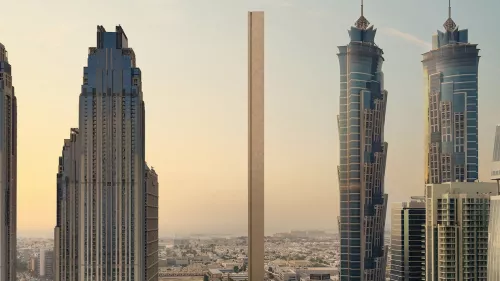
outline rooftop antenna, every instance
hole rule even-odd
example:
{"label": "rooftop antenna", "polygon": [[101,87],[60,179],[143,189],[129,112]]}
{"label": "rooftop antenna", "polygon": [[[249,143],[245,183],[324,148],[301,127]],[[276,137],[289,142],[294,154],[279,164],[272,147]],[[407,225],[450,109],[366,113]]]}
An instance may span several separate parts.
{"label": "rooftop antenna", "polygon": [[449,0],[449,5],[448,10],[449,14],[449,18],[451,18],[451,0]]}
{"label": "rooftop antenna", "polygon": [[453,20],[452,21],[451,14],[451,0],[448,0],[449,4],[448,11],[448,18],[444,24],[445,25],[443,25],[446,31],[451,32],[456,30],[457,26]]}
{"label": "rooftop antenna", "polygon": [[356,27],[360,29],[365,30],[369,27],[370,23],[364,16],[364,0],[361,0],[361,14],[360,18],[356,21],[355,26]]}

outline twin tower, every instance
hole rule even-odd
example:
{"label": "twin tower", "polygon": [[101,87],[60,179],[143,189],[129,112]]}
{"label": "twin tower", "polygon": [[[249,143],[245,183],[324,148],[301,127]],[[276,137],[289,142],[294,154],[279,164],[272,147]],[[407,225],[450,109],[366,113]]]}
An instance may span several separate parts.
{"label": "twin tower", "polygon": [[[384,231],[388,196],[384,191],[384,182],[388,145],[384,140],[384,125],[388,93],[384,88],[384,76],[382,71],[383,51],[375,43],[376,30],[363,15],[363,4],[361,16],[349,32],[351,40],[348,45],[339,47],[340,79],[340,106],[338,120],[340,159],[338,170],[340,197],[340,214],[338,222],[339,226],[341,259],[339,272],[341,281],[386,281],[387,248],[384,244]],[[451,17],[451,7],[449,16],[444,25],[445,31],[433,36],[433,49],[423,55],[423,65],[426,84],[427,112],[425,172],[424,183],[463,182],[475,182],[478,178],[478,66],[479,58],[477,45],[468,43],[468,31],[459,29]]]}

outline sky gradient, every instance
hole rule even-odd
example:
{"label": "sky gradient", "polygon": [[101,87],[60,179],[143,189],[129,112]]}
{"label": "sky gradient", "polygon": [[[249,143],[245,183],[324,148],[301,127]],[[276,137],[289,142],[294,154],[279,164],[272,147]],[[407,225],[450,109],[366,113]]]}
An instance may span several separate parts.
{"label": "sky gradient", "polygon": [[[18,102],[18,230],[20,236],[52,235],[55,222],[57,165],[64,139],[69,136],[70,128],[78,126],[78,100],[88,48],[96,45],[96,25],[102,25],[110,31],[119,23],[124,28],[143,74],[143,88],[146,107],[146,160],[159,173],[160,192],[160,235],[200,232],[247,233],[247,11],[264,10],[266,16],[266,233],[309,228],[336,229],[338,210],[338,184],[337,180],[338,140],[336,119],[339,95],[339,69],[336,46],[348,44],[348,29],[359,17],[359,2],[351,0],[231,0],[70,1],[6,1],[2,6],[4,24],[0,26],[0,41],[8,50]],[[421,54],[430,49],[431,37],[447,18],[447,0],[428,0],[412,1],[389,0],[369,1],[365,2],[365,16],[379,30],[375,41],[384,51],[385,88],[389,91],[385,138],[389,143],[386,188],[391,202],[408,200],[410,195],[423,195],[424,139],[424,94]],[[495,21],[500,3],[492,0],[476,1],[454,0],[452,17],[461,28],[468,28],[470,42],[479,44],[481,58],[479,70],[479,143],[480,180],[488,181],[495,125],[499,122],[498,68],[500,39]]]}

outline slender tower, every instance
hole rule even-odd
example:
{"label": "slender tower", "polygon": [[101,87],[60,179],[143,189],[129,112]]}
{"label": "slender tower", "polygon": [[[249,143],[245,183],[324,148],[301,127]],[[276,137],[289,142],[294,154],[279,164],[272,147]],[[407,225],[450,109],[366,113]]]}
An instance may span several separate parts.
{"label": "slender tower", "polygon": [[422,59],[424,73],[427,123],[425,135],[426,162],[425,167],[425,184],[461,181],[472,182],[478,180],[478,76],[479,52],[476,44],[468,43],[468,29],[460,30],[451,17],[451,4],[449,1],[448,18],[444,24],[445,32],[437,31],[432,40],[432,50],[424,54]]}
{"label": "slender tower", "polygon": [[249,12],[249,87],[248,91],[249,103],[249,128],[248,183],[248,209],[249,277],[249,281],[261,281],[264,277],[264,166],[264,12]]}
{"label": "slender tower", "polygon": [[17,255],[16,251],[17,205],[17,103],[12,82],[12,75],[11,66],[8,61],[8,54],[4,46],[0,43],[0,124],[1,128],[0,133],[0,141],[1,145],[0,152],[0,168],[1,186],[0,199],[2,203],[0,206],[0,216],[1,220],[0,229],[0,280],[12,281],[16,280],[16,265]]}
{"label": "slender tower", "polygon": [[353,280],[380,281],[385,280],[386,260],[387,249],[384,245],[384,229],[388,196],[384,192],[384,179],[388,144],[384,140],[384,126],[387,97],[387,93],[384,89],[382,66],[384,59],[382,50],[374,42],[376,30],[363,15],[363,0],[361,6],[361,15],[349,32],[350,38],[349,44],[345,46],[340,46],[338,55],[340,66],[340,108],[338,118],[338,123],[340,143],[340,164],[338,168],[340,199],[339,231],[341,240],[340,281]]}

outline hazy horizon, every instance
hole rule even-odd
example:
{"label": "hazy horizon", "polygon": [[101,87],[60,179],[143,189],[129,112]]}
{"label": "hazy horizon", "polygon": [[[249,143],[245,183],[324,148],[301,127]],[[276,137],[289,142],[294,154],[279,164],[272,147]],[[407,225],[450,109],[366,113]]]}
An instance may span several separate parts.
{"label": "hazy horizon", "polygon": [[[297,229],[337,228],[338,202],[337,164],[338,160],[338,139],[336,118],[339,98],[339,68],[336,46],[348,44],[348,28],[359,18],[359,2],[346,0],[333,1],[267,0],[160,0],[123,2],[118,0],[77,2],[28,0],[3,3],[5,25],[0,26],[1,42],[6,46],[13,71],[13,83],[18,101],[18,230],[20,236],[39,234],[52,235],[56,217],[56,172],[64,139],[69,137],[70,128],[78,126],[78,100],[89,47],[96,46],[96,25],[103,25],[108,31],[121,24],[137,57],[137,66],[142,69],[143,88],[146,110],[146,159],[159,175],[160,197],[160,235],[203,232],[247,233],[247,11],[264,10],[266,16],[266,234]],[[429,50],[432,36],[447,19],[447,1],[426,0],[409,2],[396,0],[372,1],[366,0],[365,16],[378,30],[375,42],[384,50],[385,87],[389,92],[385,131],[385,139],[389,144],[385,186],[391,202],[409,200],[410,195],[423,195],[424,119],[424,91],[421,54]],[[479,44],[481,59],[479,65],[479,136],[480,180],[488,180],[495,126],[499,122],[496,62],[500,61],[500,39],[496,34],[495,14],[500,2],[454,0],[452,16],[460,28],[468,28],[470,42]]]}

